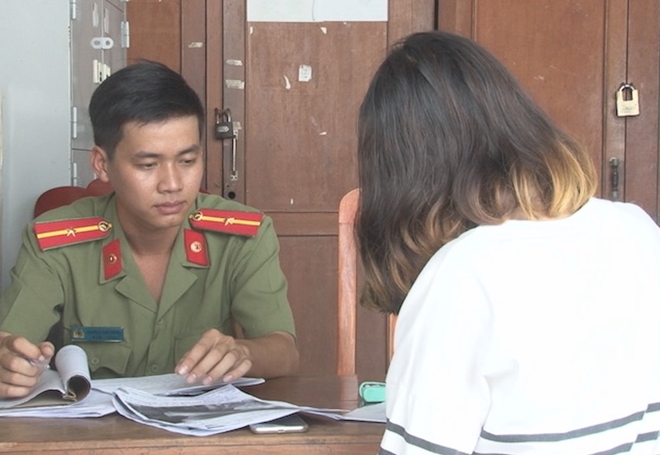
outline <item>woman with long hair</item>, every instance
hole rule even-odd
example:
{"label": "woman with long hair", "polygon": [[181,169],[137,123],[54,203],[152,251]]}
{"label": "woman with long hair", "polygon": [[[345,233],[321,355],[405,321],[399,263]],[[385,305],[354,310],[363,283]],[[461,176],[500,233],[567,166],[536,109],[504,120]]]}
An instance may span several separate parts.
{"label": "woman with long hair", "polygon": [[626,452],[657,454],[660,419],[660,309],[660,231],[652,219],[638,206],[595,198],[597,175],[587,152],[549,120],[496,58],[471,40],[444,32],[415,33],[394,47],[375,74],[361,106],[358,123],[360,200],[355,229],[364,270],[361,304],[398,315],[393,357],[387,377],[387,424],[381,454],[519,454],[526,453],[581,454]]}

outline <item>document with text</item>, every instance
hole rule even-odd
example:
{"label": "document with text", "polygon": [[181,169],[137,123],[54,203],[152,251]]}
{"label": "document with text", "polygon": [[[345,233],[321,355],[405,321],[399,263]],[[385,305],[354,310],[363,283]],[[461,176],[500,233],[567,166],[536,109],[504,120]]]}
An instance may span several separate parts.
{"label": "document with text", "polygon": [[376,422],[384,421],[384,407],[359,410],[330,409],[301,406],[286,402],[262,400],[237,388],[261,384],[265,379],[244,377],[228,383],[217,381],[211,384],[188,384],[183,376],[174,374],[129,378],[91,380],[85,352],[78,345],[67,345],[58,352],[55,359],[56,370],[47,370],[43,372],[38,384],[28,396],[18,399],[0,400],[0,417],[18,417],[65,418],[98,417],[116,412],[133,421],[183,434],[199,436],[221,433],[259,423],[271,421],[295,413],[311,414],[337,420],[356,420]]}
{"label": "document with text", "polygon": [[118,412],[125,417],[140,423],[187,435],[202,436],[221,433],[259,423],[271,421],[298,412],[324,416],[339,420],[346,410],[305,407],[285,402],[262,400],[240,390],[231,383],[222,387],[199,395],[173,396],[158,395],[131,388],[120,388],[114,391],[113,403]]}

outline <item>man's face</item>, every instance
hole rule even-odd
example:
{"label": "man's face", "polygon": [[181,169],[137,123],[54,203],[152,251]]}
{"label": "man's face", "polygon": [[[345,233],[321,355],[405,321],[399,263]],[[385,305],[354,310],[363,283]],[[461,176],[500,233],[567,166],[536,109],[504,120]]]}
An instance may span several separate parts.
{"label": "man's face", "polygon": [[200,141],[197,116],[190,116],[146,124],[130,123],[123,126],[123,137],[117,146],[112,160],[105,160],[106,173],[116,193],[118,215],[124,230],[145,231],[174,229],[178,230],[191,208],[199,191],[203,173],[203,154]]}

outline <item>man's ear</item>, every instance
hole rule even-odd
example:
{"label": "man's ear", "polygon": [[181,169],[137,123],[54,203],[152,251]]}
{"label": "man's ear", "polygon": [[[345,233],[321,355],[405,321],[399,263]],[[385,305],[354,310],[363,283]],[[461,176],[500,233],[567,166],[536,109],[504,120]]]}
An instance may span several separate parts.
{"label": "man's ear", "polygon": [[90,155],[90,161],[92,169],[101,181],[105,182],[109,182],[109,178],[107,170],[107,167],[109,160],[108,156],[104,149],[100,147],[95,145],[91,150]]}

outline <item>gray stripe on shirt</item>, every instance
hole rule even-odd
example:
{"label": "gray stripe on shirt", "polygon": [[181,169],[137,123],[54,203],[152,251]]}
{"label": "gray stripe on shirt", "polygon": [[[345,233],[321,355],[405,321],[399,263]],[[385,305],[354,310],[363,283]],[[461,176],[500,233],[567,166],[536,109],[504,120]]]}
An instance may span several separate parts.
{"label": "gray stripe on shirt", "polygon": [[523,442],[553,442],[566,440],[590,435],[621,427],[630,423],[641,420],[646,413],[645,411],[640,411],[626,417],[603,423],[561,433],[520,434],[495,435],[482,429],[481,436],[483,439],[495,442],[506,442],[510,443]]}
{"label": "gray stripe on shirt", "polygon": [[[562,433],[531,434],[517,435],[496,435],[489,433],[482,429],[480,437],[488,441],[507,443],[530,442],[556,442],[590,435],[620,427],[633,422],[641,420],[645,414],[660,411],[660,403],[648,404],[646,411],[637,412],[626,417],[608,422]],[[401,436],[407,444],[421,448],[427,451],[441,455],[471,455],[460,451],[436,444],[410,434],[401,426],[393,423],[387,419],[386,430]],[[591,454],[592,455],[613,455],[629,451],[635,443],[642,443],[658,439],[660,431],[656,431],[638,435],[635,442],[626,443],[605,451]],[[380,455],[395,455],[381,447],[378,453]],[[501,454],[480,454],[474,451],[473,455],[503,455]]]}
{"label": "gray stripe on shirt", "polygon": [[[430,452],[442,455],[469,455],[469,454],[453,449],[442,446],[409,434],[403,427],[393,423],[388,420],[386,424],[386,430],[396,434],[400,436],[410,445],[418,447]],[[381,447],[382,454],[388,454],[388,452],[384,452]]]}

